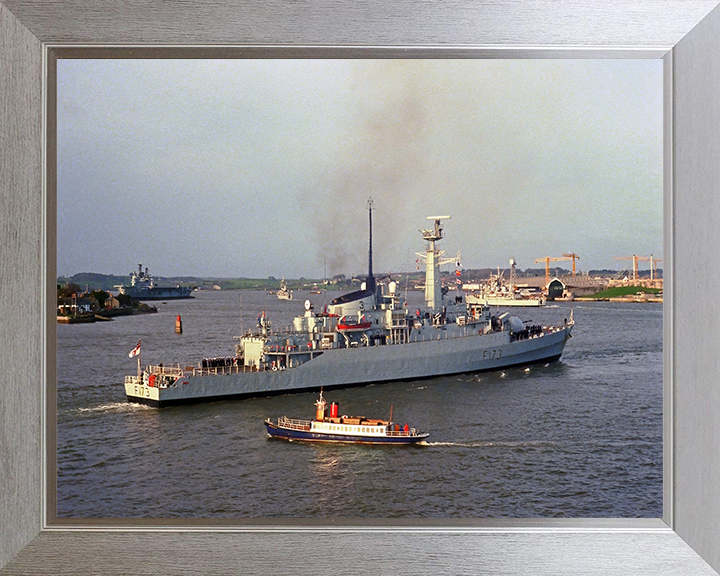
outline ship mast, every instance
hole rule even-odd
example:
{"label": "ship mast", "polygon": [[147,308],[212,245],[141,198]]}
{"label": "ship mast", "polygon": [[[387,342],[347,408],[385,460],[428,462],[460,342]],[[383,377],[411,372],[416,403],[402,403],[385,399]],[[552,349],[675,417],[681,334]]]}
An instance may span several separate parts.
{"label": "ship mast", "polygon": [[372,221],[373,201],[370,197],[368,201],[369,225],[369,241],[368,274],[366,286],[366,289],[374,294],[376,290],[376,286],[375,281],[373,274],[372,267]]}
{"label": "ship mast", "polygon": [[426,218],[429,220],[434,220],[434,228],[426,230],[421,230],[423,237],[428,243],[425,254],[415,253],[426,261],[425,306],[434,312],[438,312],[442,305],[442,298],[440,265],[459,260],[460,254],[455,258],[442,258],[446,251],[436,250],[435,246],[435,242],[443,238],[443,229],[441,225],[441,220],[452,218],[447,216],[430,216]]}

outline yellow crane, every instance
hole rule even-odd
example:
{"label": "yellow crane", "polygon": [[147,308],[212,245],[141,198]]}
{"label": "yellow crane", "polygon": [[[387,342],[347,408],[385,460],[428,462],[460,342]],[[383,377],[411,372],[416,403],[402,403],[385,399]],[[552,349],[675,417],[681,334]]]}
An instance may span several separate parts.
{"label": "yellow crane", "polygon": [[574,253],[565,253],[564,252],[563,257],[572,258],[572,276],[576,276],[576,268],[575,259],[579,260],[580,259],[579,255],[578,255]]}
{"label": "yellow crane", "polygon": [[570,255],[565,255],[561,257],[547,257],[536,259],[535,263],[545,262],[546,266],[546,287],[549,283],[550,267],[550,261],[560,261],[573,259],[573,276],[574,274],[574,258]]}

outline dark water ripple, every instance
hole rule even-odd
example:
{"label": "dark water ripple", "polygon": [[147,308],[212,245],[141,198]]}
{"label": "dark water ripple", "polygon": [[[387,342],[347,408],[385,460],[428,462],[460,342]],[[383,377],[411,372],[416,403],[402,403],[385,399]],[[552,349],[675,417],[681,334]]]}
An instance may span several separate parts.
{"label": "dark water ripple", "polygon": [[[261,292],[201,292],[195,300],[159,304],[160,312],[153,316],[121,318],[113,322],[58,327],[58,517],[274,518],[525,517],[660,517],[662,513],[662,306],[653,304],[579,303],[573,305],[577,326],[561,362],[499,372],[378,385],[332,392],[329,396],[340,403],[342,412],[386,417],[392,403],[395,419],[432,432],[426,445],[411,447],[312,445],[267,439],[262,422],[265,417],[283,415],[309,417],[313,410],[314,394],[297,394],[156,410],[126,403],[121,380],[137,368],[127,354],[142,337],[144,363],[197,361],[200,357],[233,354],[234,336],[255,323],[258,311],[266,310],[277,326],[289,323],[303,301],[282,302]],[[570,315],[570,304],[561,303],[539,310],[515,312],[524,320],[553,324]],[[174,334],[175,315],[183,316],[184,335]],[[323,296],[313,296],[316,309],[322,306]]]}

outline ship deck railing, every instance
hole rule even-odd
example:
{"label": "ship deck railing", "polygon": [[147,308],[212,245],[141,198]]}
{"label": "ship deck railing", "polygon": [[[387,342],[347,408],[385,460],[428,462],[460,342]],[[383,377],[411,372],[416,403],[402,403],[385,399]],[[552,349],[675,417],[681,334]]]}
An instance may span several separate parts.
{"label": "ship deck railing", "polygon": [[189,367],[187,371],[192,373],[193,376],[227,375],[258,371],[257,367],[238,364],[239,365],[221,366],[204,368],[196,367]]}
{"label": "ship deck railing", "polygon": [[291,354],[304,353],[317,351],[317,347],[308,344],[286,345],[273,344],[263,346],[263,352],[266,354],[278,355]]}
{"label": "ship deck railing", "polygon": [[[179,364],[173,366],[147,365],[143,372],[148,375],[165,376],[169,379],[177,379],[189,375],[196,376],[219,375],[226,375],[258,371],[258,368],[254,366],[246,366],[241,364],[226,366],[209,367],[205,368],[194,366],[183,366]],[[129,376],[125,376],[125,383],[134,384],[139,382],[144,378],[133,375]],[[166,380],[161,377],[160,380]]]}
{"label": "ship deck railing", "polygon": [[524,340],[532,340],[546,335],[551,334],[559,330],[559,328],[555,327],[550,327],[542,326],[538,332],[532,333],[528,333],[527,331],[511,332],[510,335],[510,341],[513,342]]}
{"label": "ship deck railing", "polygon": [[278,425],[286,428],[303,431],[310,431],[312,423],[308,420],[303,420],[293,419],[283,416],[278,419]]}
{"label": "ship deck railing", "polygon": [[178,364],[175,366],[153,365],[147,365],[145,369],[149,374],[154,374],[158,376],[168,376],[176,378],[180,377],[184,375],[184,369]]}
{"label": "ship deck railing", "polygon": [[[302,431],[310,431],[312,427],[312,421],[288,418],[287,416],[278,417],[278,425],[284,428]],[[418,435],[419,431],[415,428],[411,428],[406,431],[404,429],[396,430],[384,430],[383,435],[390,437],[413,437]],[[324,433],[333,433],[331,430]],[[343,434],[343,432],[337,432],[335,433]],[[359,425],[351,425],[355,427]]]}
{"label": "ship deck railing", "polygon": [[175,366],[147,365],[144,370],[142,375],[126,375],[124,379],[125,384],[139,384],[143,382],[145,378],[151,375],[156,375],[159,385],[155,387],[165,387],[175,379],[182,377],[185,374],[183,369],[179,364]]}
{"label": "ship deck railing", "polygon": [[386,432],[386,435],[392,437],[413,437],[418,435],[418,430],[412,428],[407,431],[401,430],[398,431],[392,430]]}
{"label": "ship deck railing", "polygon": [[[460,329],[437,331],[431,336],[424,333],[423,328],[413,328],[406,337],[401,338],[389,336],[387,340],[388,345],[415,343],[437,340],[445,340],[475,336],[484,331],[483,329],[478,330],[478,325],[486,325],[482,321],[467,317],[460,317],[464,319],[459,322],[451,322],[434,328],[446,328],[455,327]],[[329,348],[320,341],[317,345],[311,346],[307,344],[289,345],[266,345],[263,350],[264,354],[274,355],[295,354],[321,351]],[[279,331],[270,331],[268,335],[307,336],[307,332],[290,329]],[[543,326],[543,332],[535,336],[536,337],[551,333],[563,329],[563,326]],[[408,327],[404,322],[397,324],[393,323],[390,328],[391,332],[404,329]],[[334,334],[334,331],[319,333],[321,337]]]}
{"label": "ship deck railing", "polygon": [[[468,322],[465,324],[457,324],[464,330],[458,331],[446,331],[436,333],[432,337],[425,334],[422,329],[415,328],[408,333],[407,337],[400,338],[389,336],[386,343],[390,345],[397,344],[415,343],[436,340],[443,340],[473,336],[478,334],[476,326],[480,322]],[[264,345],[263,350],[264,354],[277,356],[278,355],[285,355],[323,351],[333,347],[331,346],[323,345],[322,340],[315,346],[311,346],[307,344],[287,345]],[[404,330],[409,327],[403,323],[401,324],[393,324],[390,328],[395,335],[397,330]],[[302,335],[307,336],[307,332],[283,332],[284,335]],[[325,336],[334,334],[334,332],[325,333],[321,331],[320,335]],[[352,342],[357,346],[361,344],[360,342]],[[446,326],[453,326],[453,324],[449,324]]]}

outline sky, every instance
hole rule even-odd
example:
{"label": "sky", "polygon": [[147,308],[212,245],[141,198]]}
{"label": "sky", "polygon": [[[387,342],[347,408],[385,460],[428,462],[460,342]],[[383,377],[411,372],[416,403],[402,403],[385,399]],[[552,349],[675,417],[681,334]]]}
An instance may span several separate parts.
{"label": "sky", "polygon": [[[156,276],[317,278],[366,273],[368,245],[368,198],[373,200],[373,266],[375,273],[416,270],[416,253],[425,251],[420,229],[432,227],[426,216],[446,215],[445,238],[437,244],[452,257],[460,250],[463,268],[506,268],[513,257],[520,269],[544,267],[534,260],[576,252],[578,270],[628,268],[631,255],[663,257],[662,60],[321,60],[60,60],[57,69],[58,172],[57,177],[57,273],[62,276],[85,272],[126,275],[141,262]],[[556,263],[569,270],[569,260]]]}

